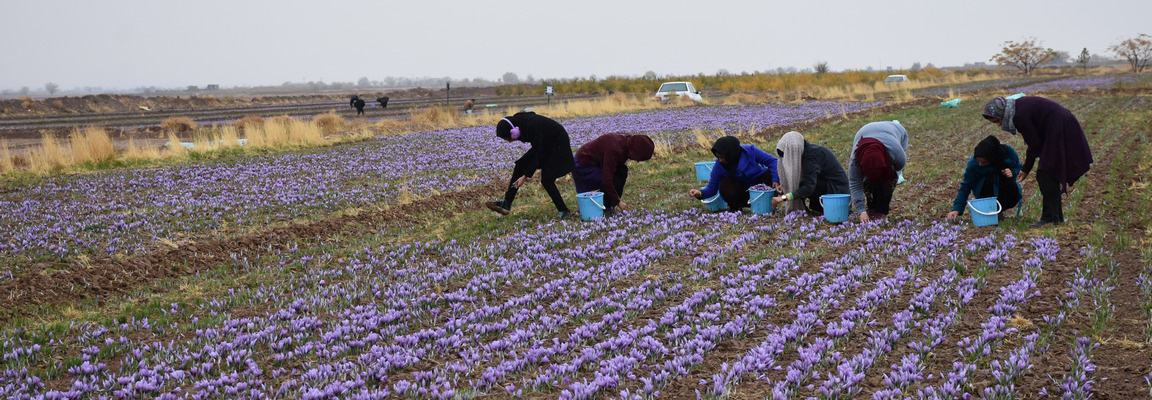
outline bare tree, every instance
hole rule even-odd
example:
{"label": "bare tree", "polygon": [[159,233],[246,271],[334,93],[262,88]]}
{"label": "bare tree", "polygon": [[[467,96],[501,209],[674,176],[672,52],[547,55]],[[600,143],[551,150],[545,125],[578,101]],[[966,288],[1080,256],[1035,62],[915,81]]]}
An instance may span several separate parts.
{"label": "bare tree", "polygon": [[58,84],[57,84],[53,82],[47,82],[44,87],[49,93],[50,94],[54,94],[59,88]]}
{"label": "bare tree", "polygon": [[1004,42],[1001,52],[992,57],[990,61],[1016,68],[1026,75],[1030,74],[1039,66],[1058,55],[1053,49],[1042,47],[1038,39],[1033,37],[1019,42],[1010,41]]}
{"label": "bare tree", "polygon": [[1145,34],[1140,34],[1136,37],[1127,39],[1117,44],[1109,46],[1108,50],[1122,58],[1126,59],[1133,68],[1133,72],[1138,73],[1147,67],[1150,58],[1152,58],[1152,36]]}
{"label": "bare tree", "polygon": [[366,77],[360,77],[357,83],[357,86],[362,87],[367,87],[371,86],[371,81]]}
{"label": "bare tree", "polygon": [[30,88],[26,86],[24,86],[19,89],[19,93],[26,96],[30,92]]}
{"label": "bare tree", "polygon": [[654,71],[649,70],[648,72],[647,70],[643,76],[645,78],[643,79],[656,80],[658,76],[657,75]]}
{"label": "bare tree", "polygon": [[1086,73],[1088,64],[1091,60],[1091,56],[1089,52],[1085,47],[1076,59],[1076,63],[1080,64]]}
{"label": "bare tree", "polygon": [[817,62],[814,66],[814,69],[816,74],[821,74],[829,72],[830,70],[829,66],[827,61],[819,61],[821,62]]}
{"label": "bare tree", "polygon": [[502,81],[507,84],[512,84],[519,83],[519,80],[518,75],[513,72],[506,72],[502,77]]}

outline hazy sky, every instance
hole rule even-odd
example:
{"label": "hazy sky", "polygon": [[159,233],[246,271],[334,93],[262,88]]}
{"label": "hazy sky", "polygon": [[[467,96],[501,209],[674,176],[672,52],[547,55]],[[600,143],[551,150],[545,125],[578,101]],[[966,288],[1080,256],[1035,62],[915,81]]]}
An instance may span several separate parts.
{"label": "hazy sky", "polygon": [[1152,0],[912,1],[760,1],[594,0],[560,1],[495,0],[488,1],[428,0],[391,1],[205,0],[184,1],[128,0],[0,0],[0,89],[43,88],[46,82],[56,82],[63,91],[86,86],[127,89],[144,86],[177,87],[215,83],[224,87],[279,84],[288,81],[354,82],[362,77],[381,81],[385,76],[499,79],[506,71],[539,79],[618,75],[639,76],[650,70],[662,75],[754,71],[786,67],[806,68],[825,60],[832,70],[893,67],[906,69],[915,62],[946,66],[989,60],[1005,41],[1036,37],[1047,47],[1077,55],[1085,47],[1092,53],[1111,56],[1105,47],[1141,33],[1152,34]]}

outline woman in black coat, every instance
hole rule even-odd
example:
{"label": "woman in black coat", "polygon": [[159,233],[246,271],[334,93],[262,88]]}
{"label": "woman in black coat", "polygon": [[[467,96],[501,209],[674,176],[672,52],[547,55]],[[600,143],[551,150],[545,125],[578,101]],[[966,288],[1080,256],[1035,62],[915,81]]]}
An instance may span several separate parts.
{"label": "woman in black coat", "polygon": [[541,184],[553,202],[561,219],[567,219],[572,217],[555,183],[556,179],[573,172],[575,164],[568,134],[562,125],[552,119],[529,112],[522,112],[504,118],[496,124],[496,136],[509,142],[517,140],[531,145],[530,149],[516,161],[512,177],[503,199],[486,202],[486,207],[502,215],[508,215],[517,192],[527,178],[532,176],[537,170],[541,170]]}

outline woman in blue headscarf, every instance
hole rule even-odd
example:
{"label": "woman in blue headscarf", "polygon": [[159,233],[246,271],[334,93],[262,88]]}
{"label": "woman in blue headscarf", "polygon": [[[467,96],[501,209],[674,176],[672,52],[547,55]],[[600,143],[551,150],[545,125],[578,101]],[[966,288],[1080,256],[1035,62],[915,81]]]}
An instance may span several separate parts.
{"label": "woman in blue headscarf", "polygon": [[1049,99],[1032,96],[1026,96],[1016,99],[997,97],[987,103],[982,114],[985,119],[1012,134],[1019,133],[1027,146],[1025,160],[1016,181],[1023,183],[1039,159],[1036,180],[1043,199],[1041,219],[1030,226],[1038,227],[1050,224],[1061,224],[1064,220],[1061,195],[1067,192],[1067,187],[1071,185],[1088,171],[1093,161],[1089,145],[1079,122],[1069,110]]}

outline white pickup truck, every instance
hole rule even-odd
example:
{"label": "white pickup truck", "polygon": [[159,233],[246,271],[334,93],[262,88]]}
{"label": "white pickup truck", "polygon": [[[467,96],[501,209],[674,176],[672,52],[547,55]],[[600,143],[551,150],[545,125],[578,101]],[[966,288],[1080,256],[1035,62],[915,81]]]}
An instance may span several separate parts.
{"label": "white pickup truck", "polygon": [[691,82],[664,82],[655,94],[655,99],[661,101],[672,98],[681,97],[686,97],[697,102],[703,101],[700,93]]}

